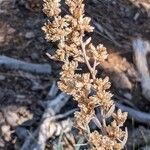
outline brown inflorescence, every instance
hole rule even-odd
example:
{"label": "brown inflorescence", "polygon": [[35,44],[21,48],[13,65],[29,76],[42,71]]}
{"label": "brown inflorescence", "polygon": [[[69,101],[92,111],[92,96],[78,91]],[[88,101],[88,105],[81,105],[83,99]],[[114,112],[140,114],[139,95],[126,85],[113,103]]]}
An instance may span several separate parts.
{"label": "brown inflorescence", "polygon": [[[44,0],[44,6],[43,11],[48,17],[52,17],[52,21],[48,21],[43,28],[46,35],[46,40],[54,42],[59,42],[57,52],[50,58],[65,62],[62,69],[60,80],[58,83],[59,88],[63,91],[72,96],[78,103],[80,111],[75,113],[75,125],[79,130],[87,139],[89,143],[92,150],[119,150],[123,149],[127,139],[127,129],[123,131],[123,125],[127,117],[127,113],[120,110],[115,111],[115,107],[114,102],[112,99],[112,95],[109,90],[111,85],[107,76],[103,79],[97,77],[97,72],[96,67],[102,62],[107,59],[108,54],[106,48],[101,44],[95,47],[92,43],[90,38],[85,38],[85,33],[89,32],[93,32],[93,28],[90,24],[91,19],[89,17],[85,17],[84,12],[84,7],[83,0],[65,0],[66,5],[68,5],[69,14],[63,15],[61,13],[60,4],[60,0]],[[91,132],[89,130],[89,124],[92,120],[97,124],[101,131],[97,131]],[[89,71],[88,73],[78,73],[78,70],[82,69],[79,64],[85,63]],[[101,119],[98,119],[95,109],[99,109]]]}

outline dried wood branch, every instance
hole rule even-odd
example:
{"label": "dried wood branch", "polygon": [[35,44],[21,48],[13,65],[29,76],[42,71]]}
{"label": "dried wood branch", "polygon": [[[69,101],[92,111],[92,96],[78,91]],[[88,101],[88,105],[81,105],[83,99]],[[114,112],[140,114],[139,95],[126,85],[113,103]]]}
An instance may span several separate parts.
{"label": "dried wood branch", "polygon": [[118,103],[116,103],[116,106],[122,110],[123,111],[128,112],[129,119],[130,118],[131,118],[138,122],[146,124],[150,124],[150,114],[148,113],[142,112],[131,108]]}
{"label": "dried wood branch", "polygon": [[[57,97],[52,100],[49,100],[47,103],[47,107],[46,105],[45,111],[42,118],[41,123],[37,129],[35,130],[33,134],[29,135],[25,141],[21,149],[22,150],[34,150],[32,149],[39,150],[44,150],[45,148],[46,143],[47,139],[48,139],[54,135],[54,134],[58,136],[62,131],[66,132],[70,131],[72,124],[73,123],[69,120],[61,121],[63,122],[59,123],[56,121],[57,117],[56,115],[67,102],[69,99],[71,97],[64,93],[60,93]],[[52,87],[50,91],[53,91],[53,89],[56,89],[56,85],[53,85],[56,83],[53,83]],[[53,93],[57,94],[56,92]],[[54,96],[56,95],[51,95]]]}
{"label": "dried wood branch", "polygon": [[138,38],[139,39],[134,39],[132,44],[133,46],[134,53],[135,57],[135,62],[139,73],[141,78],[141,83],[143,96],[145,96],[145,97],[149,102],[150,100],[150,76],[148,66],[147,60],[146,55],[147,57],[148,52],[150,52],[150,44],[146,41],[142,39]]}
{"label": "dried wood branch", "polygon": [[58,91],[58,87],[56,85],[56,81],[53,81],[52,87],[51,88],[47,96],[47,98],[54,98],[56,95]]}
{"label": "dried wood branch", "polygon": [[16,59],[1,55],[0,58],[0,66],[2,66],[8,69],[19,70],[20,70],[33,73],[40,74],[51,74],[51,66],[48,64],[36,64],[25,62],[20,60],[16,60]]}

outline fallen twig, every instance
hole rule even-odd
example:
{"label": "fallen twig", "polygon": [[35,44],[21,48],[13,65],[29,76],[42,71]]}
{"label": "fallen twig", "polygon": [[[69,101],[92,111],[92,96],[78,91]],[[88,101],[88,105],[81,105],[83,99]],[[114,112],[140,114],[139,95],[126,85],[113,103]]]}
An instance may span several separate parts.
{"label": "fallen twig", "polygon": [[[56,122],[57,116],[55,116],[67,102],[69,99],[71,97],[64,93],[60,93],[57,97],[52,100],[49,100],[47,103],[47,105],[44,113],[42,119],[40,126],[35,130],[33,134],[32,134],[28,137],[27,138],[22,147],[21,150],[43,150],[45,149],[46,141],[55,134],[55,135],[59,135],[63,129],[64,132],[66,132],[70,131],[72,124],[73,123],[69,120],[62,121],[61,123]],[[49,91],[53,91],[52,89],[53,89],[57,89],[56,88],[54,84],[56,84],[54,82],[51,90]],[[58,94],[55,92],[53,92],[55,93],[51,95],[53,98],[54,94]]]}
{"label": "fallen twig", "polygon": [[136,110],[135,110],[131,108],[118,103],[116,103],[116,106],[122,110],[123,111],[128,112],[128,115],[129,117],[134,119],[135,121],[146,124],[150,124],[150,114],[148,113],[143,112]]}
{"label": "fallen twig", "polygon": [[146,41],[142,39],[138,38],[139,39],[134,39],[132,44],[133,46],[133,48],[135,56],[135,62],[139,73],[141,78],[142,93],[149,102],[150,100],[150,76],[147,62],[147,58],[146,58],[149,51],[150,53],[150,44]]}
{"label": "fallen twig", "polygon": [[48,98],[52,98],[51,99],[55,97],[59,89],[58,88],[56,85],[56,81],[53,81],[52,87],[51,88],[47,96],[47,100]]}
{"label": "fallen twig", "polygon": [[2,66],[8,69],[18,70],[22,70],[28,72],[40,74],[51,74],[51,66],[48,64],[36,64],[25,62],[20,60],[16,60],[16,59],[1,55],[0,58],[0,66]]}

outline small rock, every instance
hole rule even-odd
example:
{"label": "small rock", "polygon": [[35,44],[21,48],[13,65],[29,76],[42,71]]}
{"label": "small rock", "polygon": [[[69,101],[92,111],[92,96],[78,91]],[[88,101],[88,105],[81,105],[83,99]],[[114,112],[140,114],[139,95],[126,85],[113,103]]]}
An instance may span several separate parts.
{"label": "small rock", "polygon": [[6,141],[10,141],[11,140],[11,136],[10,127],[9,125],[4,125],[0,127],[2,128],[1,129],[3,136],[4,134],[4,138]]}
{"label": "small rock", "polygon": [[38,40],[42,43],[46,42],[44,41],[46,40],[42,37],[38,37]]}
{"label": "small rock", "polygon": [[0,147],[2,148],[3,147],[4,148],[5,147],[5,143],[3,139],[1,137],[0,142]]}
{"label": "small rock", "polygon": [[10,130],[10,126],[8,125],[4,125],[0,127],[2,128],[1,129],[3,133],[5,133],[9,131]]}
{"label": "small rock", "polygon": [[34,32],[28,32],[25,34],[25,38],[30,39],[35,37],[35,36]]}
{"label": "small rock", "polygon": [[115,0],[111,2],[113,3],[111,4],[116,5],[116,1]]}
{"label": "small rock", "polygon": [[9,111],[10,112],[5,112],[5,118],[9,125],[13,126],[11,127],[16,127],[18,125],[17,120],[18,122],[18,117],[17,113]]}
{"label": "small rock", "polygon": [[0,35],[0,43],[3,43],[5,41],[5,37]]}
{"label": "small rock", "polygon": [[32,59],[39,59],[39,55],[36,53],[32,53],[31,56]]}
{"label": "small rock", "polygon": [[13,28],[9,28],[7,32],[8,34],[12,34],[16,32],[17,31]]}
{"label": "small rock", "polygon": [[124,93],[124,97],[128,99],[128,100],[132,100],[132,95],[129,93]]}
{"label": "small rock", "polygon": [[4,1],[6,0],[0,0],[0,4]]}
{"label": "small rock", "polygon": [[0,81],[2,81],[6,79],[6,77],[2,75],[0,75]]}

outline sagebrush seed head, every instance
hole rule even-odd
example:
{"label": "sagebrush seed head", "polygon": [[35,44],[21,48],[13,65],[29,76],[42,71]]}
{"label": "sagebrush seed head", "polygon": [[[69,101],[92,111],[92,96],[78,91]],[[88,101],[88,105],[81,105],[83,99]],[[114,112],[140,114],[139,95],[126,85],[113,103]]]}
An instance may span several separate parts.
{"label": "sagebrush seed head", "polygon": [[[48,17],[52,17],[52,21],[48,21],[43,28],[46,35],[46,40],[54,42],[58,42],[58,48],[55,55],[51,56],[52,60],[53,59],[59,60],[64,62],[62,69],[60,80],[58,83],[60,89],[68,94],[73,96],[74,100],[77,100],[80,111],[75,113],[75,123],[76,127],[80,130],[80,133],[84,134],[89,143],[92,150],[119,150],[123,148],[126,142],[127,138],[127,130],[123,131],[122,128],[125,121],[127,117],[127,113],[122,113],[121,110],[115,111],[115,107],[114,102],[112,99],[112,95],[109,90],[111,85],[108,77],[103,78],[97,78],[97,72],[96,67],[102,63],[107,57],[108,55],[105,47],[101,44],[94,46],[91,41],[91,38],[87,38],[85,35],[86,32],[93,32],[93,28],[90,24],[91,19],[89,17],[85,17],[84,12],[84,7],[83,0],[65,0],[66,5],[67,5],[69,10],[69,14],[62,15],[60,7],[60,0],[44,0],[44,8],[43,10]],[[96,131],[92,132],[89,131],[89,124],[92,120],[100,129],[100,132]],[[89,71],[85,73],[80,73],[77,71],[83,69],[81,64],[86,64]],[[100,115],[100,119],[97,118],[96,109],[99,109]],[[108,123],[107,118],[111,122],[112,123]]]}

